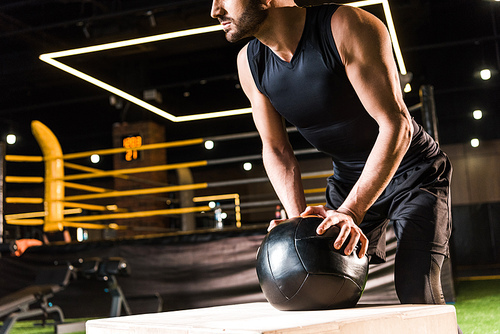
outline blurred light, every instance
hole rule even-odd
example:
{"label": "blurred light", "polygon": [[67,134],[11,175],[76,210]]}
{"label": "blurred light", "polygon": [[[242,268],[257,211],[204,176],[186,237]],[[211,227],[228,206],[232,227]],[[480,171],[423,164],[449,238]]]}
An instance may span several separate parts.
{"label": "blurred light", "polygon": [[92,163],[97,164],[100,160],[100,156],[98,154],[95,154],[91,155],[90,159]]}
{"label": "blurred light", "polygon": [[16,143],[17,139],[16,135],[14,134],[9,134],[6,136],[6,140],[7,144],[12,145]]}
{"label": "blurred light", "polygon": [[481,119],[483,115],[482,111],[478,109],[479,110],[474,110],[473,113],[473,118],[477,120],[480,120]]}
{"label": "blurred light", "polygon": [[106,208],[108,211],[114,211],[118,210],[118,206],[116,205],[107,205]]}
{"label": "blurred light", "polygon": [[227,213],[223,212],[221,214],[221,218],[224,219],[228,218],[227,217]]}
{"label": "blurred light", "polygon": [[156,23],[155,17],[152,11],[150,10],[146,12],[146,16],[148,17],[150,26],[154,28],[155,27],[157,26],[157,21]]}
{"label": "blurred light", "polygon": [[243,164],[243,167],[245,171],[250,171],[253,167],[251,163],[249,162],[247,162]]}
{"label": "blurred light", "polygon": [[80,242],[84,241],[88,239],[88,232],[82,228],[77,228],[77,241]]}
{"label": "blurred light", "polygon": [[404,88],[404,92],[407,93],[411,92],[412,90],[411,84],[409,83],[407,83]]}
{"label": "blurred light", "polygon": [[216,207],[216,203],[213,201],[212,201],[208,203],[208,206],[212,209],[214,209]]}
{"label": "blurred light", "polygon": [[485,81],[490,79],[492,74],[491,75],[491,70],[489,69],[484,69],[480,71],[480,76],[482,80],[486,80]]}
{"label": "blurred light", "polygon": [[210,150],[214,148],[214,142],[212,140],[209,140],[205,141],[204,145],[207,150]]}
{"label": "blurred light", "polygon": [[479,139],[475,138],[474,138],[472,139],[471,139],[470,143],[472,147],[476,148],[477,147],[480,145]]}

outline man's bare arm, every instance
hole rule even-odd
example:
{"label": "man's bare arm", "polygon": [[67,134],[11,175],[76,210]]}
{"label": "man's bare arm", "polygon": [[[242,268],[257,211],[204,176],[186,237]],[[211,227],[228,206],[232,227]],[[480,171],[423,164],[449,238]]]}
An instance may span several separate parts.
{"label": "man's bare arm", "polygon": [[[238,57],[238,70],[241,84],[244,91],[251,103],[254,121],[261,138],[263,146],[263,160],[266,171],[275,191],[284,207],[289,217],[299,216],[304,210],[306,206],[299,165],[294,154],[285,129],[283,125],[282,117],[277,112],[266,97],[257,89],[250,71],[245,47],[240,53]],[[273,222],[270,227],[273,228]]]}
{"label": "man's bare arm", "polygon": [[[360,9],[349,7],[344,7],[334,14],[332,21],[332,31],[336,31],[336,42],[349,79],[365,108],[379,125],[379,134],[361,176],[341,208],[348,210],[355,216],[358,223],[363,218],[364,214],[385,188],[394,175],[410,144],[413,130],[411,118],[403,100],[397,69],[393,56],[390,38],[386,28],[383,23],[372,15]],[[348,29],[342,28],[349,25]]]}
{"label": "man's bare arm", "polygon": [[370,14],[362,10],[346,6],[336,11],[332,18],[332,32],[348,77],[364,107],[379,125],[379,134],[370,154],[360,177],[341,206],[335,210],[325,210],[320,207],[308,208],[307,213],[322,213],[326,218],[318,228],[318,233],[321,234],[332,225],[338,224],[341,229],[339,236],[335,243],[336,249],[345,242],[350,234],[350,241],[346,248],[346,254],[351,253],[359,239],[363,243],[363,235],[357,225],[361,223],[366,213],[390,182],[410,144],[413,130],[410,115],[403,101],[397,70],[392,53],[390,38],[383,23]]}

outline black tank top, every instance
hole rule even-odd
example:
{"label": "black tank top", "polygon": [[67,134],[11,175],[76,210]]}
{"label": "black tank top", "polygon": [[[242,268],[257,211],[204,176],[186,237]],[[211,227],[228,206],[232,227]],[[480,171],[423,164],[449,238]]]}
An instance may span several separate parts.
{"label": "black tank top", "polygon": [[[334,164],[334,178],[346,182],[355,182],[359,177],[378,134],[378,125],[364,108],[348,79],[335,44],[331,29],[331,18],[338,6],[334,5],[307,8],[306,22],[301,39],[291,61],[285,62],[259,41],[255,39],[249,42],[247,53],[251,72],[257,87],[261,93],[268,97],[274,108],[302,134],[314,147],[332,157]],[[411,145],[398,170],[398,174],[413,166],[417,162],[435,156],[439,151],[438,144],[413,120],[414,132]]]}

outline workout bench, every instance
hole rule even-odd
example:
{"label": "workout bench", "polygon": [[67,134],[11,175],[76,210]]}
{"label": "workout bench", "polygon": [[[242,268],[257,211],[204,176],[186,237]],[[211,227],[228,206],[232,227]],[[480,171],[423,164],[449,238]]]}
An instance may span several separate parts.
{"label": "workout bench", "polygon": [[73,267],[70,265],[62,265],[52,268],[40,271],[35,278],[34,284],[6,296],[0,299],[0,318],[5,317],[3,325],[0,329],[0,334],[7,334],[18,320],[33,318],[39,316],[43,316],[43,323],[48,318],[49,314],[54,314],[56,322],[64,322],[64,316],[60,307],[51,304],[48,300],[56,293],[64,289],[68,284],[73,275]]}
{"label": "workout bench", "polygon": [[131,314],[130,308],[121,288],[118,283],[116,276],[126,276],[130,275],[130,268],[125,259],[118,257],[102,258],[94,257],[92,258],[81,259],[74,265],[79,276],[88,279],[95,279],[107,282],[109,291],[112,297],[112,302],[110,314],[111,317],[117,317],[121,315],[122,305],[127,316]]}

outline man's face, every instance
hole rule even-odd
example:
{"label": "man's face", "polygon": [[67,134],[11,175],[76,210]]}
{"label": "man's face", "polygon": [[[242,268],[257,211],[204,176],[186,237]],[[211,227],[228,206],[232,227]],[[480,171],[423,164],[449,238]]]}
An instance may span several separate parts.
{"label": "man's face", "polygon": [[222,25],[226,35],[226,39],[230,42],[236,42],[244,38],[253,36],[256,34],[268,15],[267,10],[263,10],[261,7],[261,0],[213,0],[211,16],[218,19]]}

